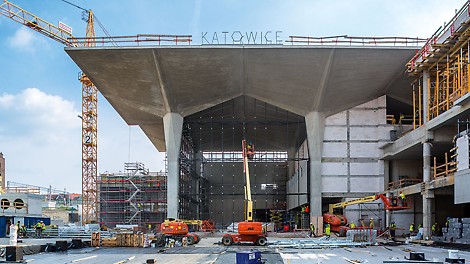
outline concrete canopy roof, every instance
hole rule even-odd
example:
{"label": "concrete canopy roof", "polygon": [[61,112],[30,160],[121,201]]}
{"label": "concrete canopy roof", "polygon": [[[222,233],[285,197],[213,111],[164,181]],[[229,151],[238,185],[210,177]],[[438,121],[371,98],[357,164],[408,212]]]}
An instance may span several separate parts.
{"label": "concrete canopy roof", "polygon": [[159,151],[165,151],[162,117],[169,112],[176,112],[185,117],[239,96],[246,95],[302,116],[313,111],[324,112],[327,117],[385,94],[403,102],[411,103],[411,93],[404,69],[404,65],[416,52],[416,47],[387,47],[267,46],[263,45],[243,46],[218,46],[167,46],[145,47],[92,47],[66,48],[67,53],[93,82],[104,96],[129,125],[139,125]]}

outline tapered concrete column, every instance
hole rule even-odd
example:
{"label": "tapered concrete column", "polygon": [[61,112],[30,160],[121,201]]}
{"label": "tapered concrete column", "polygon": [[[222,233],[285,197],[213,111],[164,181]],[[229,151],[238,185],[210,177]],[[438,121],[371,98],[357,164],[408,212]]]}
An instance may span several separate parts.
{"label": "tapered concrete column", "polygon": [[429,121],[428,111],[429,107],[429,93],[428,95],[429,88],[428,81],[430,77],[429,75],[429,71],[423,71],[423,78],[422,83],[423,81],[422,90],[423,95],[422,98],[422,103],[421,101],[423,108],[423,123],[425,123],[428,121]]}
{"label": "tapered concrete column", "polygon": [[183,117],[177,113],[167,113],[163,118],[164,126],[165,140],[167,156],[167,169],[168,173],[167,178],[167,218],[178,218],[179,206],[179,156],[181,144]]}
{"label": "tapered concrete column", "polygon": [[323,141],[324,137],[325,121],[324,113],[318,112],[311,112],[305,116],[309,158],[309,170],[310,188],[309,192],[310,196],[310,214],[311,220],[314,224],[318,233],[323,233],[322,204],[322,178],[321,165]]}
{"label": "tapered concrete column", "polygon": [[[423,227],[424,231],[423,238],[430,237],[431,233],[432,217],[432,205],[434,194],[432,190],[426,190],[422,193],[423,201]],[[430,181],[431,177],[431,143],[425,142],[423,145],[423,182],[426,183]]]}

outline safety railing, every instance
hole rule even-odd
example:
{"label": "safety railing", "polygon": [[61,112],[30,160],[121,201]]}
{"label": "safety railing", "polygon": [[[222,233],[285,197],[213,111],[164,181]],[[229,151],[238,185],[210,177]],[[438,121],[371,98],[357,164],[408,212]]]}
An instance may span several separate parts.
{"label": "safety railing", "polygon": [[89,43],[94,44],[97,46],[115,46],[121,44],[134,45],[138,46],[153,45],[161,46],[159,45],[190,45],[192,41],[192,35],[171,35],[149,34],[137,34],[139,35],[127,36],[114,36],[96,37],[92,38],[82,37],[70,39],[71,42],[75,43],[79,46],[84,46]]}
{"label": "safety railing", "polygon": [[434,157],[434,166],[432,167],[433,173],[433,178],[445,177],[451,175],[457,170],[457,166],[456,157],[457,156],[456,151],[455,153],[456,148],[454,148],[450,150],[450,154],[446,153],[445,154],[445,163],[443,164],[438,164],[437,161],[437,157]]}
{"label": "safety railing", "polygon": [[414,71],[417,61],[423,61],[425,57],[433,53],[432,52],[433,46],[437,46],[443,43],[450,37],[454,36],[456,31],[459,30],[459,27],[466,26],[466,22],[470,16],[470,4],[467,2],[459,11],[455,13],[454,17],[443,27],[439,27],[436,31],[426,42],[423,46],[408,63],[408,71]]}
{"label": "safety railing", "polygon": [[421,38],[399,37],[359,37],[344,35],[340,35],[336,36],[319,37],[305,36],[289,36],[289,39],[284,42],[293,45],[329,45],[356,46],[415,46],[419,47],[429,40]]}
{"label": "safety railing", "polygon": [[402,179],[397,181],[391,182],[388,185],[388,190],[396,189],[405,187],[410,186],[416,184],[418,184],[422,182],[422,179]]}

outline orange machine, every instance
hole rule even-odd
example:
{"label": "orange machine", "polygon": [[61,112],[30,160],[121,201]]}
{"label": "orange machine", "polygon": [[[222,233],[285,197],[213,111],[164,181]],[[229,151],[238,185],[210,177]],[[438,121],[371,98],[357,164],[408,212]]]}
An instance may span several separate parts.
{"label": "orange machine", "polygon": [[238,228],[238,234],[224,234],[222,239],[222,243],[227,246],[231,245],[232,243],[249,242],[255,243],[256,245],[263,246],[267,244],[267,240],[265,235],[263,233],[262,222],[253,222],[253,203],[251,197],[250,178],[249,174],[248,159],[252,159],[254,156],[254,148],[252,144],[247,145],[246,140],[242,140],[242,151],[244,166],[244,173],[246,178],[245,193],[245,221],[239,223]]}
{"label": "orange machine", "polygon": [[411,208],[411,204],[408,202],[399,203],[396,197],[389,198],[382,194],[374,195],[352,200],[333,204],[329,204],[329,212],[323,214],[323,222],[330,225],[331,231],[339,233],[340,237],[346,235],[346,231],[350,228],[346,226],[348,222],[347,218],[343,215],[334,213],[335,209],[342,209],[346,207],[351,205],[364,203],[368,202],[372,202],[376,200],[381,199],[384,205],[384,209],[392,211],[402,210]]}
{"label": "orange machine", "polygon": [[171,218],[164,221],[161,225],[161,235],[157,239],[157,246],[164,246],[169,239],[173,239],[182,242],[182,238],[186,238],[188,245],[196,244],[200,242],[200,238],[197,234],[189,233],[188,225],[179,220],[173,219]]}

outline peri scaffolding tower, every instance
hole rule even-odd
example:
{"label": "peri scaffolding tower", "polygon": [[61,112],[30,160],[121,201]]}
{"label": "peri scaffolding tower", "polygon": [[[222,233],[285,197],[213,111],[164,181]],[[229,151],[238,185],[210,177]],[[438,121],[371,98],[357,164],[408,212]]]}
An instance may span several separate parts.
{"label": "peri scaffolding tower", "polygon": [[165,218],[167,202],[166,200],[167,182],[167,178],[165,172],[151,172],[141,163],[125,163],[125,171],[122,173],[104,173],[100,175],[98,179],[99,201],[98,209],[100,222],[112,227],[118,224],[133,224],[141,226],[154,226],[162,222]]}

